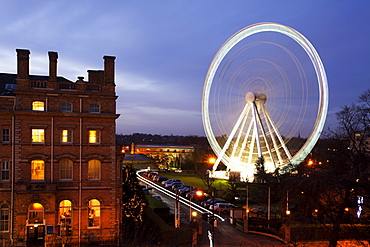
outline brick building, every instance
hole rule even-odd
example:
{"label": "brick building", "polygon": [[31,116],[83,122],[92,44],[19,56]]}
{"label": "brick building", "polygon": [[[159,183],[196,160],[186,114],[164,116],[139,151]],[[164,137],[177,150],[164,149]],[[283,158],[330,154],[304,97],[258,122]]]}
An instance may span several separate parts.
{"label": "brick building", "polygon": [[51,246],[74,242],[80,244],[94,241],[115,239],[119,233],[119,226],[121,222],[121,160],[117,158],[115,137],[116,129],[115,120],[120,116],[116,113],[115,74],[115,57],[104,55],[104,70],[89,70],[87,82],[80,76],[75,83],[57,75],[57,52],[49,52],[49,76],[29,75],[30,50],[17,49],[17,74],[0,73],[0,223],[0,242],[11,243],[15,246]]}

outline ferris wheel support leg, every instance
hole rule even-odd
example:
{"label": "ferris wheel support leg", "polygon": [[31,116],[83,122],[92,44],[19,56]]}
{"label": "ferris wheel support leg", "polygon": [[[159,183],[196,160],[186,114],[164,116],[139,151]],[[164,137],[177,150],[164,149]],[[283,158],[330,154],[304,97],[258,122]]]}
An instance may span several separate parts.
{"label": "ferris wheel support leg", "polygon": [[[241,126],[239,130],[239,135],[238,133],[237,139],[234,145],[233,146],[233,151],[230,157],[233,158],[237,157],[236,156],[237,148],[239,144],[241,137],[244,128],[246,123],[247,117],[250,107],[248,107],[248,109],[243,118],[243,120]],[[239,153],[241,154],[243,149],[240,149]],[[240,160],[239,158],[237,159]],[[239,155],[237,156],[239,157]]]}
{"label": "ferris wheel support leg", "polygon": [[216,170],[221,160],[229,146],[237,131],[241,123],[244,118],[248,108],[248,104],[246,104],[234,127],[230,134],[230,135],[221,152],[218,157],[212,169],[213,173]]}
{"label": "ferris wheel support leg", "polygon": [[278,139],[280,142],[289,160],[293,159],[292,158],[292,157],[281,136],[277,129],[277,128],[271,118],[268,112],[267,112],[266,116],[268,120],[271,124],[278,138]]}
{"label": "ferris wheel support leg", "polygon": [[[258,118],[257,119],[260,126],[261,132],[264,139],[265,145],[267,149],[267,151],[274,166],[276,169],[276,164],[272,154],[270,146],[267,140],[266,133],[265,129],[262,123],[260,112],[262,111],[263,112],[263,110],[261,110],[261,106],[259,113],[257,110],[257,114]],[[262,158],[262,154],[261,156],[258,158]]]}
{"label": "ferris wheel support leg", "polygon": [[[250,122],[246,133],[245,136],[245,137],[242,144],[241,151],[240,151],[238,156],[238,160],[241,160],[242,152],[243,154],[242,150],[245,150],[247,143],[249,135],[250,137],[250,133],[252,126],[252,122]],[[247,119],[247,116],[246,117]]]}
{"label": "ferris wheel support leg", "polygon": [[[275,136],[273,131],[272,128],[273,123],[270,123],[268,116],[267,118],[268,111],[267,113],[266,107],[263,106],[262,110],[266,119],[266,124],[270,133],[271,133],[271,137],[275,151],[275,154],[276,152],[280,164],[283,164],[283,160],[280,153]],[[275,168],[277,168],[276,166],[275,164]]]}
{"label": "ferris wheel support leg", "polygon": [[254,134],[256,138],[257,143],[258,157],[262,157],[262,152],[261,145],[258,133],[257,119],[257,115],[256,104],[253,102],[249,103],[252,104],[252,112],[254,124]]}

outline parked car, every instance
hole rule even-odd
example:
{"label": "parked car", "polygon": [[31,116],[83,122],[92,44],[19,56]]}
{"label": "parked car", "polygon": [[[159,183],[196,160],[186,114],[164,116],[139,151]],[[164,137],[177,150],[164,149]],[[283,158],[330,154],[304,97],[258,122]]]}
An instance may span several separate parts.
{"label": "parked car", "polygon": [[160,182],[168,180],[168,179],[169,178],[160,175],[156,176],[153,180],[153,181]]}
{"label": "parked car", "polygon": [[213,205],[215,203],[222,203],[220,202],[225,203],[226,201],[226,200],[219,198],[211,198],[205,201],[202,201],[201,204],[202,206],[208,209],[211,206],[209,205]]}
{"label": "parked car", "polygon": [[180,195],[185,196],[187,192],[195,190],[196,188],[192,186],[188,185],[184,185],[182,186],[178,188],[177,187],[177,191]]}
{"label": "parked car", "polygon": [[219,213],[220,215],[220,213],[225,214],[229,212],[232,208],[236,208],[236,206],[230,203],[215,203],[214,205],[210,205],[210,210],[213,210],[214,207],[214,211]]}
{"label": "parked car", "polygon": [[169,179],[167,180],[162,182],[162,183],[166,188],[166,185],[174,182],[183,182],[179,179]]}
{"label": "parked car", "polygon": [[158,195],[153,195],[153,198],[157,199],[158,201],[163,202],[160,196]]}
{"label": "parked car", "polygon": [[184,185],[183,184],[182,182],[175,182],[171,184],[170,188],[176,192],[178,188],[179,188]]}

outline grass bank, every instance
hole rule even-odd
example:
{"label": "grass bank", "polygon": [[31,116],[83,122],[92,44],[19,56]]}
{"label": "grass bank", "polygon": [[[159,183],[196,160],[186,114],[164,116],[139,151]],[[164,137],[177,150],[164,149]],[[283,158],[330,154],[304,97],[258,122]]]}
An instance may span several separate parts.
{"label": "grass bank", "polygon": [[[198,174],[188,173],[161,173],[160,175],[164,176],[170,179],[180,179],[184,184],[193,186],[201,190],[205,191],[208,189],[207,188]],[[227,190],[227,181],[225,180],[220,180],[216,179],[212,186],[218,190]]]}

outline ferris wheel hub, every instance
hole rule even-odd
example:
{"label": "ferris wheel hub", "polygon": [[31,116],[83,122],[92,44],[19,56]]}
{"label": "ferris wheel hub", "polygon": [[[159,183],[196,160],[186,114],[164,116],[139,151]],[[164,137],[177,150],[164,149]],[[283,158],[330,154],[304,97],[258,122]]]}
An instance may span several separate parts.
{"label": "ferris wheel hub", "polygon": [[246,102],[248,103],[252,103],[254,102],[256,98],[254,93],[250,92],[248,92],[245,97]]}

